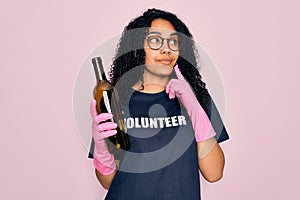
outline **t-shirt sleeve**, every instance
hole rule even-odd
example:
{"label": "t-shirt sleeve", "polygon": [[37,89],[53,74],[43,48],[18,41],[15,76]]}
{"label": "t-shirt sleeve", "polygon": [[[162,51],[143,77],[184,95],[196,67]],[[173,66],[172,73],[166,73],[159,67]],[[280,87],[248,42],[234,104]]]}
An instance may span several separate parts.
{"label": "t-shirt sleeve", "polygon": [[216,133],[215,138],[216,139],[218,143],[220,143],[229,139],[229,136],[227,131],[225,127],[219,112],[213,100],[209,93],[209,97],[208,99],[210,107],[209,111],[206,112]]}

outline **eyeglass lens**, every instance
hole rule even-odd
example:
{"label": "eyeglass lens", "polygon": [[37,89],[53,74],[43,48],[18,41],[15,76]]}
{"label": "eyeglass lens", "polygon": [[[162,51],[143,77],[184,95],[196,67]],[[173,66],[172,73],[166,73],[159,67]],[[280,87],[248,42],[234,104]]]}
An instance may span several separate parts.
{"label": "eyeglass lens", "polygon": [[160,49],[163,45],[165,39],[169,48],[170,49],[174,51],[175,51],[179,50],[179,46],[178,37],[163,38],[159,36],[155,35],[151,36],[150,35],[147,39],[149,47],[154,50],[157,50]]}

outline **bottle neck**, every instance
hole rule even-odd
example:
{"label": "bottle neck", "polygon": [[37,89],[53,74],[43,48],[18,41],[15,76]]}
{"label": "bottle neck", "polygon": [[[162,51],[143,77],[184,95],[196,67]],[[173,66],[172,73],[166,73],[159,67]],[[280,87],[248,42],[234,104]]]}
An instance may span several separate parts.
{"label": "bottle neck", "polygon": [[92,59],[92,61],[94,68],[97,81],[107,81],[107,80],[103,66],[102,61],[100,57],[96,57]]}

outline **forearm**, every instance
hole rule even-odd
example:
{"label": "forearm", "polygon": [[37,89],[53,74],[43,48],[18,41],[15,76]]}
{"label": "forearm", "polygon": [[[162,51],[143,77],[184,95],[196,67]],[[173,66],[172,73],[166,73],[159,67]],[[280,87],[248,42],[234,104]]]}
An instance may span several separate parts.
{"label": "forearm", "polygon": [[93,161],[95,168],[96,172],[96,176],[103,188],[108,189],[116,173],[116,163],[113,155],[108,151],[107,146],[105,139],[117,133],[116,128],[117,124],[109,120],[114,116],[109,113],[102,113],[98,114],[96,107],[96,100],[92,100],[90,106],[90,110],[93,121],[92,124],[92,135],[95,143],[94,144]]}
{"label": "forearm", "polygon": [[200,171],[204,178],[209,182],[215,182],[221,179],[223,175],[223,172],[225,161],[224,155],[222,149],[214,138],[201,142],[197,142],[198,155],[198,162]]}
{"label": "forearm", "polygon": [[102,186],[104,189],[108,190],[116,173],[116,170],[112,173],[108,175],[104,175],[100,173],[96,168],[95,170],[96,176],[99,182]]}
{"label": "forearm", "polygon": [[106,154],[96,153],[97,152],[95,149],[94,160],[94,164],[95,168],[96,176],[98,180],[103,187],[103,188],[108,190],[113,179],[116,173],[116,164],[114,158],[114,156],[108,152],[104,153]]}

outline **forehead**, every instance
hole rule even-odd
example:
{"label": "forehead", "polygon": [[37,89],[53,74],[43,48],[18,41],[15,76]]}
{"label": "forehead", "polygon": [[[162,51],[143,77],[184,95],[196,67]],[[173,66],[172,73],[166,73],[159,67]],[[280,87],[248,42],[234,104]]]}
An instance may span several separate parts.
{"label": "forehead", "polygon": [[172,34],[172,33],[176,33],[176,31],[174,27],[169,21],[162,19],[156,19],[151,22],[151,27],[149,29],[149,33],[153,32],[158,33],[160,33],[162,35],[168,36]]}

